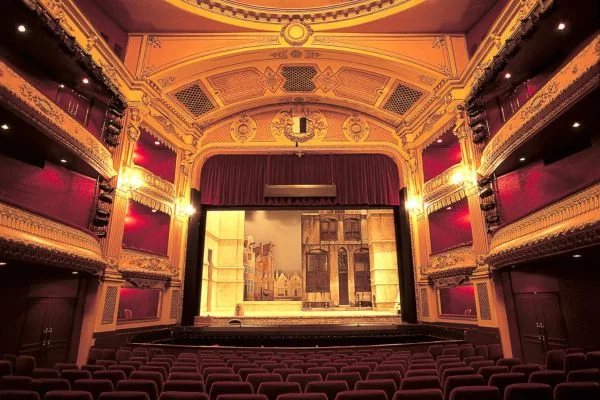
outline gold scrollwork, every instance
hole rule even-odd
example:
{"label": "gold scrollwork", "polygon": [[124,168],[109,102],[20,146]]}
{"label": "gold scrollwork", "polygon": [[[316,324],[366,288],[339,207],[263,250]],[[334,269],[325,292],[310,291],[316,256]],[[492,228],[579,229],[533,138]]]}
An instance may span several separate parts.
{"label": "gold scrollwork", "polygon": [[251,141],[256,134],[257,128],[256,122],[247,114],[245,113],[241,115],[236,120],[232,122],[230,129],[230,134],[233,140],[239,143],[243,143]]}
{"label": "gold scrollwork", "polygon": [[343,132],[346,138],[350,141],[357,142],[361,142],[365,141],[369,134],[369,125],[367,121],[362,118],[358,114],[354,114],[345,120],[343,126]]}
{"label": "gold scrollwork", "polygon": [[[328,124],[324,115],[319,111],[310,109],[309,107],[299,106],[291,109],[278,112],[273,119],[271,125],[271,132],[276,139],[284,137],[295,143],[303,143],[315,139],[322,139],[326,136],[328,128]],[[305,117],[307,120],[307,129],[305,133],[301,133],[293,132],[293,121],[294,117]]]}

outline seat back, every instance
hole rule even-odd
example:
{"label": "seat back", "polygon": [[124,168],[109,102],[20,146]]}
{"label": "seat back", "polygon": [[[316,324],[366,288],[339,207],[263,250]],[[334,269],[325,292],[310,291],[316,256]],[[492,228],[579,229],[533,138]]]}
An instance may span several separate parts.
{"label": "seat back", "polygon": [[316,382],[309,382],[306,387],[305,390],[306,393],[323,393],[327,395],[328,400],[335,400],[336,395],[341,392],[350,390],[346,381],[338,380],[330,380],[332,381]]}
{"label": "seat back", "polygon": [[31,389],[39,394],[42,399],[47,392],[54,390],[70,390],[71,388],[69,383],[66,379],[54,378],[44,378],[40,379],[33,379],[31,385]]}
{"label": "seat back", "polygon": [[459,375],[449,376],[446,380],[444,384],[444,396],[446,400],[449,400],[452,392],[455,388],[465,386],[484,386],[484,381],[482,375],[472,374],[470,375]]}
{"label": "seat back", "polygon": [[258,392],[258,389],[261,383],[266,382],[283,382],[281,375],[272,373],[255,373],[249,374],[246,378],[246,382],[250,383],[255,393]]}
{"label": "seat back", "polygon": [[27,390],[0,390],[0,400],[40,400],[40,397],[38,393],[33,391]]}
{"label": "seat back", "polygon": [[102,393],[99,398],[99,400],[151,400],[148,394],[142,391],[120,391],[118,392],[112,392]]}
{"label": "seat back", "polygon": [[168,391],[191,392],[205,392],[204,383],[200,380],[169,380],[164,383],[163,391]]}
{"label": "seat back", "polygon": [[117,391],[126,392],[142,392],[147,394],[150,400],[158,400],[158,391],[157,386],[154,380],[146,379],[132,379],[130,380],[122,380],[118,382],[116,389]]}
{"label": "seat back", "polygon": [[506,400],[553,400],[553,392],[551,387],[547,384],[531,383],[520,383],[516,384],[512,384],[506,387],[504,398]]}
{"label": "seat back", "polygon": [[338,393],[335,400],[388,400],[387,394],[382,390],[378,390],[358,390],[346,391]]}
{"label": "seat back", "polygon": [[43,400],[93,400],[92,394],[88,392],[84,391],[59,390],[53,390],[55,391],[50,391],[46,393]]}
{"label": "seat back", "polygon": [[90,379],[92,378],[92,374],[88,371],[84,370],[72,369],[66,369],[61,371],[61,378],[68,380],[72,388],[74,385],[75,381],[79,380],[80,379]]}
{"label": "seat back", "polygon": [[423,389],[437,389],[441,391],[441,385],[439,380],[437,377],[429,376],[425,376],[423,377],[414,377],[404,378],[401,382],[400,386],[400,390]]}
{"label": "seat back", "polygon": [[595,400],[600,398],[600,385],[595,382],[565,382],[557,385],[554,391],[554,400],[573,400],[578,399]]}
{"label": "seat back", "polygon": [[287,376],[286,382],[298,383],[304,393],[307,384],[310,382],[319,381],[323,380],[321,374],[291,374]]}
{"label": "seat back", "polygon": [[234,381],[219,381],[213,383],[210,390],[209,394],[210,400],[217,400],[218,397],[224,394],[253,394],[254,392],[252,385],[248,382]]}
{"label": "seat back", "polygon": [[22,376],[32,376],[33,371],[36,367],[36,361],[34,357],[26,355],[20,355],[16,358],[14,371],[15,375]]}
{"label": "seat back", "polygon": [[567,378],[567,382],[595,382],[600,383],[600,370],[597,368],[591,368],[589,369],[575,370],[568,373]]}
{"label": "seat back", "polygon": [[457,387],[452,390],[450,394],[450,400],[502,400],[498,387],[486,386],[463,386],[461,387]]}
{"label": "seat back", "polygon": [[440,389],[407,389],[405,390],[401,390],[396,392],[392,400],[443,400],[443,395]]}
{"label": "seat back", "polygon": [[380,380],[362,380],[355,383],[354,390],[381,390],[386,393],[387,397],[391,399],[398,388],[394,380],[390,379],[382,379]]}
{"label": "seat back", "polygon": [[497,386],[502,396],[504,395],[504,391],[507,386],[512,384],[521,383],[526,383],[527,381],[525,374],[521,373],[500,373],[494,374],[490,377],[488,384],[490,386]]}
{"label": "seat back", "polygon": [[[296,383],[288,382],[263,382],[259,387],[257,394],[262,394],[266,396],[270,400],[277,400],[278,396],[282,394],[289,393],[301,393],[300,385]],[[317,382],[311,382],[307,385],[314,383],[319,383]]]}
{"label": "seat back", "polygon": [[114,391],[114,385],[110,380],[106,379],[80,379],[74,382],[73,388],[74,390],[85,391],[91,393],[94,400],[98,400],[101,393]]}

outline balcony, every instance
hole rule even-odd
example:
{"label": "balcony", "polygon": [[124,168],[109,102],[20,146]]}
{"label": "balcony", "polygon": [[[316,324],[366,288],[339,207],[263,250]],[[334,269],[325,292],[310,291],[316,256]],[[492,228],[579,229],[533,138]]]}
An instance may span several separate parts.
{"label": "balcony", "polygon": [[597,86],[600,82],[600,35],[596,35],[583,49],[559,71],[507,121],[490,140],[482,153],[481,162],[478,173],[483,176],[490,175],[517,149],[543,129],[546,125],[556,118],[569,107],[583,97]]}
{"label": "balcony", "polygon": [[66,225],[13,206],[0,202],[0,254],[7,257],[41,264],[74,269],[94,273],[102,272],[106,266],[98,240],[93,233]]}
{"label": "balcony", "polygon": [[26,120],[42,132],[67,148],[93,168],[104,177],[109,178],[117,174],[113,166],[113,160],[110,151],[91,133],[70,115],[57,105],[51,101],[42,93],[19,75],[4,62],[0,60],[0,101],[20,117]]}
{"label": "balcony", "polygon": [[564,252],[596,244],[600,241],[600,184],[596,183],[588,188],[518,220],[498,230],[492,239],[490,251],[485,260],[489,265],[497,268]]}

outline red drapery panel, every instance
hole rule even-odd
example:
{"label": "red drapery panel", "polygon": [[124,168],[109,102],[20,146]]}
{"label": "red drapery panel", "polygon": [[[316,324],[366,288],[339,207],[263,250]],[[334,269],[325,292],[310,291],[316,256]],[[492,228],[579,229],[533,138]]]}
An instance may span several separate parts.
{"label": "red drapery panel", "polygon": [[130,249],[166,256],[168,252],[168,243],[170,224],[170,216],[160,211],[152,211],[152,209],[131,199],[128,204],[123,236],[123,247]]}
{"label": "red drapery panel", "polygon": [[[201,182],[201,196],[202,204],[224,206],[392,206],[399,205],[399,195],[400,185],[397,166],[393,160],[387,156],[375,154],[337,154],[335,155],[305,155],[300,158],[295,155],[220,155],[209,158],[202,169]],[[337,184],[337,198],[264,198],[264,184],[331,184]]]}
{"label": "red drapery panel", "polygon": [[75,227],[87,229],[91,209],[95,201],[94,195],[96,180],[74,172],[66,168],[46,162],[44,169],[8,157],[0,155],[0,200],[31,211],[38,214]]}
{"label": "red drapery panel", "polygon": [[468,204],[467,199],[465,198],[452,204],[447,208],[443,208],[434,212],[429,215],[429,222],[431,245],[431,252],[434,254],[441,252],[460,246],[468,244],[472,242],[472,234]]}

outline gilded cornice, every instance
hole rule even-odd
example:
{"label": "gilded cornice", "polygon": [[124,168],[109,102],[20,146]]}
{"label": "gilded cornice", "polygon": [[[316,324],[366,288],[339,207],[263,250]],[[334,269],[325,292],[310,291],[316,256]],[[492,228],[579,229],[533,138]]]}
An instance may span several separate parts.
{"label": "gilded cornice", "polygon": [[7,257],[32,262],[38,262],[48,265],[71,268],[94,273],[101,272],[107,264],[103,257],[99,242],[93,234],[65,225],[4,203],[0,203],[0,254]]}
{"label": "gilded cornice", "polygon": [[168,257],[151,254],[129,249],[122,249],[118,267],[120,273],[125,277],[132,277],[145,279],[168,280],[172,277],[177,277],[178,273],[178,269],[170,263]]}
{"label": "gilded cornice", "polygon": [[426,275],[430,276],[434,273],[439,275],[441,273],[445,276],[452,275],[452,270],[468,268],[476,269],[477,263],[471,246],[467,245],[436,254],[431,256],[428,265],[422,265],[420,270],[422,276]]}
{"label": "gilded cornice", "polygon": [[110,178],[118,174],[113,167],[113,161],[111,153],[103,144],[72,117],[11,69],[7,64],[0,60],[0,96],[5,104],[30,122],[43,132],[58,141],[76,154],[106,178]]}
{"label": "gilded cornice", "polygon": [[350,0],[317,7],[299,8],[273,7],[249,4],[243,1],[225,0],[164,0],[174,6],[203,17],[234,25],[270,31],[281,31],[282,24],[298,21],[301,22],[310,23],[314,30],[337,29],[364,23],[407,10],[423,2],[425,0]]}
{"label": "gilded cornice", "polygon": [[175,204],[175,187],[173,183],[169,182],[145,169],[136,165],[130,167],[132,173],[140,177],[144,183],[141,187],[132,192],[132,198],[137,201],[147,206],[164,212],[170,215],[173,215]]}
{"label": "gilded cornice", "polygon": [[485,257],[485,262],[495,268],[535,259],[595,244],[600,241],[600,184],[596,184],[588,188],[529,215],[498,230],[492,237],[490,253]]}
{"label": "gilded cornice", "polygon": [[434,203],[443,198],[449,196],[458,191],[464,188],[464,182],[461,180],[456,181],[456,176],[461,174],[465,167],[463,164],[456,164],[425,183],[423,189],[423,198],[426,204],[428,202],[428,212],[436,211],[434,210],[438,208],[433,207]]}
{"label": "gilded cornice", "polygon": [[588,93],[600,83],[600,35],[597,35],[590,43],[557,73],[502,126],[489,142],[482,153],[481,162],[478,173],[483,176],[490,175],[510,154],[536,134],[555,118],[577,101]]}

